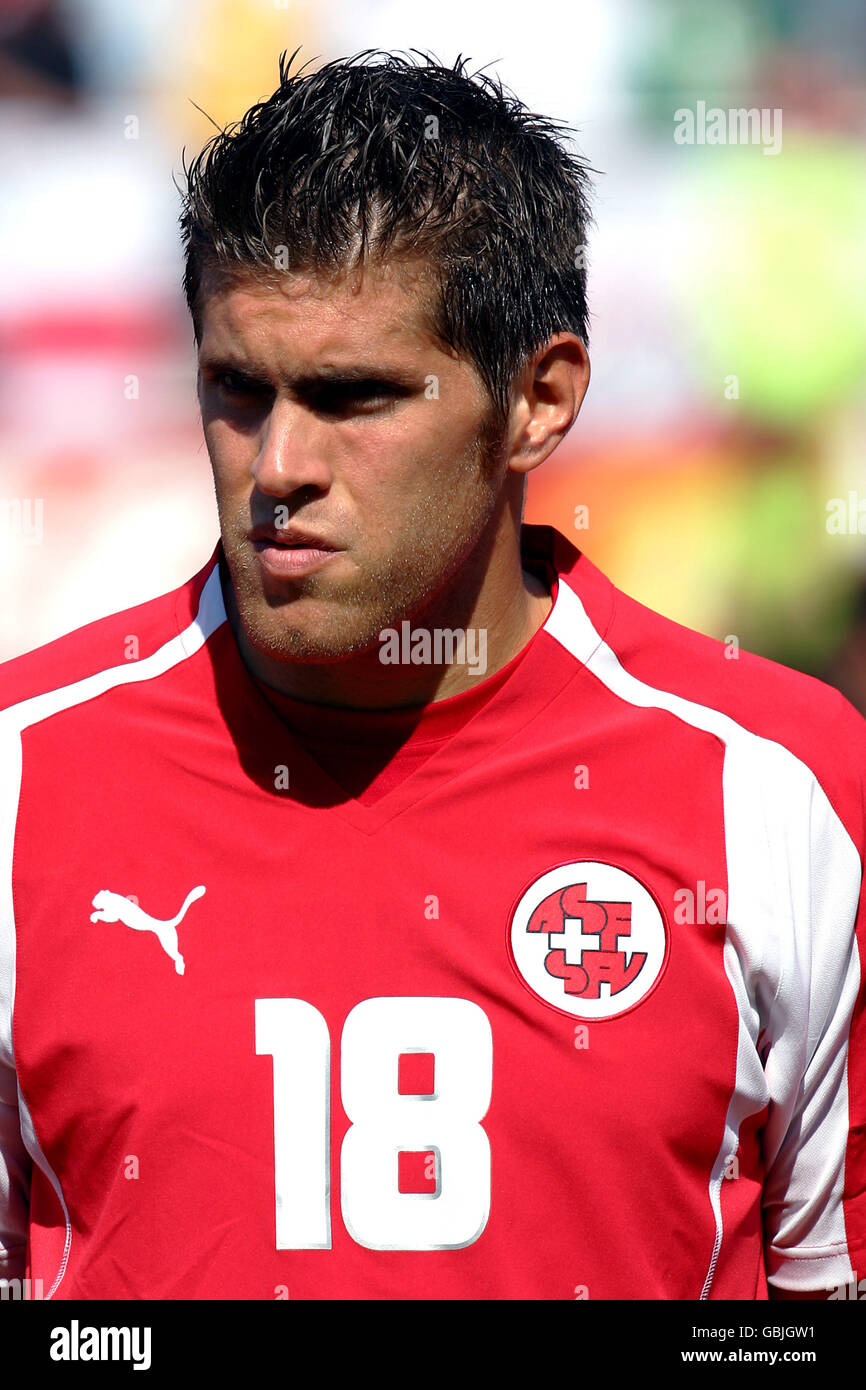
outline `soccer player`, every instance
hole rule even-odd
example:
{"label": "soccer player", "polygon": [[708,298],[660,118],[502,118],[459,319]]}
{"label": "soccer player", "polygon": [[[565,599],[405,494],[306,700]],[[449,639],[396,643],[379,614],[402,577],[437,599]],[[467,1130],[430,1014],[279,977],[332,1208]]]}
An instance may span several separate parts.
{"label": "soccer player", "polygon": [[525,480],[570,430],[587,388],[587,170],[552,128],[484,76],[370,52],[305,73],[280,60],[280,89],[211,142],[188,170],[182,218],[188,296],[199,354],[198,392],[220,516],[220,541],[202,570],[175,592],[94,623],[2,667],[0,837],[0,1247],[7,1276],[39,1280],[53,1299],[748,1299],[821,1297],[856,1278],[866,1261],[866,1091],[863,996],[866,723],[834,689],[678,626],[627,597],[561,534],[521,524]]}

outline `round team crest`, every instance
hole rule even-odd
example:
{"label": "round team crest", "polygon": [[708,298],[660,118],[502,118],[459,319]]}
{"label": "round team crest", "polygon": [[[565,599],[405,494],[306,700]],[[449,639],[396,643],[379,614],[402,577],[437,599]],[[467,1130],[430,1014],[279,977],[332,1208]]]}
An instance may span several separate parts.
{"label": "round team crest", "polygon": [[636,877],[613,865],[592,861],[580,861],[551,869],[531,883],[520,898],[512,914],[508,933],[511,958],[521,979],[537,997],[558,1010],[584,1020],[608,1019],[625,1013],[646,998],[659,979],[667,960],[668,938],[662,913],[653,895]]}

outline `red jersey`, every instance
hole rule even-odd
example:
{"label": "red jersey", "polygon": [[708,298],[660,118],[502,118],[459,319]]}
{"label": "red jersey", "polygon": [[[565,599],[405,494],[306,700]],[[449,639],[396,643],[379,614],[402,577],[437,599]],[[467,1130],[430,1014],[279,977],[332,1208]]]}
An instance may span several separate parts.
{"label": "red jersey", "polygon": [[[837,692],[805,676],[684,629],[620,593],[589,560],[548,528],[524,527],[525,563],[547,577],[555,602],[544,625],[504,672],[416,713],[313,713],[261,686],[245,668],[225,613],[218,549],[197,576],[173,593],[86,627],[0,667],[0,1271],[34,1280],[54,1299],[515,1299],[765,1299],[769,1289],[831,1288],[866,1267],[866,1062],[863,1009],[866,723]],[[347,730],[344,759],[326,737]]]}

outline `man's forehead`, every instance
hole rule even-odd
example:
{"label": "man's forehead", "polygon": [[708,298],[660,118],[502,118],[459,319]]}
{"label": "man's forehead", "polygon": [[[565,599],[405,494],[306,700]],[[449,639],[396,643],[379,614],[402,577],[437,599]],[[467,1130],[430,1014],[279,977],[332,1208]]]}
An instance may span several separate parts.
{"label": "man's forehead", "polygon": [[266,349],[280,343],[302,346],[305,355],[335,354],[359,348],[388,348],[417,353],[443,348],[433,337],[429,326],[430,284],[425,268],[404,262],[365,266],[361,271],[330,276],[313,272],[288,272],[264,277],[255,273],[204,271],[199,292],[202,347],[231,338],[233,346]]}

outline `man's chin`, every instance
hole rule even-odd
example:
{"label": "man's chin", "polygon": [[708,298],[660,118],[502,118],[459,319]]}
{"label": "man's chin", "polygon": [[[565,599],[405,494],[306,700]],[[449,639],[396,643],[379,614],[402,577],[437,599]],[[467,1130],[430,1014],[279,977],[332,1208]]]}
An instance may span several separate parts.
{"label": "man's chin", "polygon": [[284,606],[282,610],[268,608],[266,619],[260,612],[250,613],[241,612],[244,638],[260,657],[281,663],[332,664],[368,656],[378,660],[380,625],[372,631],[368,628],[352,631],[341,629],[332,620],[302,625],[291,622]]}
{"label": "man's chin", "polygon": [[260,659],[281,663],[335,663],[377,652],[382,622],[348,597],[342,599],[338,593],[325,594],[314,576],[270,584],[257,565],[245,563],[222,571],[222,586],[230,623],[241,648]]}

